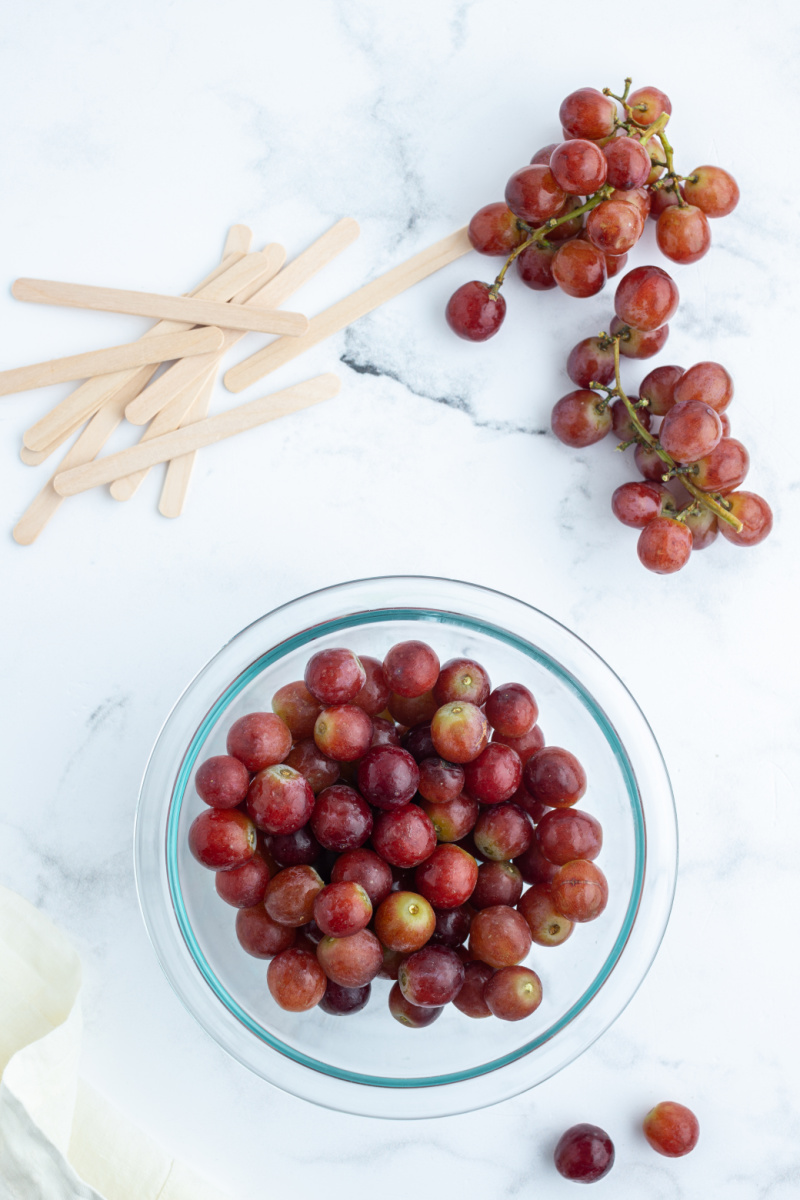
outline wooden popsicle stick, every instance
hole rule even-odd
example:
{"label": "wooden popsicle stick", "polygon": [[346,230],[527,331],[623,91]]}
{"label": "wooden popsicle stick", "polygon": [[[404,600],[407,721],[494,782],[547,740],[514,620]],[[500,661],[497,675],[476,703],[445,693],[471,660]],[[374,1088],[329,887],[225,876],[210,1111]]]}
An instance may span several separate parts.
{"label": "wooden popsicle stick", "polygon": [[[131,423],[140,425],[148,422],[174,399],[185,394],[189,386],[206,378],[209,369],[218,363],[229,343],[225,341],[219,353],[199,358],[195,368],[187,369],[182,362],[176,362],[131,401],[126,412],[126,417]],[[265,247],[264,255],[269,259],[269,270],[256,281],[245,286],[230,299],[232,303],[243,305],[249,303],[252,297],[259,292],[266,279],[271,279],[279,272],[285,261],[285,249],[277,243]],[[226,333],[239,338],[244,336],[244,332],[227,330]],[[179,421],[170,428],[178,428]]]}
{"label": "wooden popsicle stick", "polygon": [[250,332],[277,333],[298,336],[308,331],[308,321],[304,314],[261,309],[255,310],[239,305],[215,303],[208,300],[62,282],[21,278],[12,284],[12,293],[17,299],[29,302],[184,321],[194,324],[217,325]]}
{"label": "wooden popsicle stick", "polygon": [[[128,380],[107,396],[101,408],[97,410],[58,467],[56,471],[70,468],[90,461],[97,455],[123,419],[125,406],[142,386],[141,377],[143,373],[148,380],[156,368],[151,366],[136,372],[125,373]],[[34,542],[63,502],[63,498],[57,495],[53,486],[55,471],[14,527],[13,536],[19,545],[28,545]],[[198,284],[193,291],[198,292],[213,282],[220,274],[220,268],[226,269],[243,258],[250,245],[252,235],[245,225],[232,226],[227,236],[221,264]],[[162,322],[149,332],[154,333],[161,328],[170,329],[170,323]],[[172,332],[187,328],[180,325]]]}
{"label": "wooden popsicle stick", "polygon": [[[147,440],[178,428],[183,424],[198,392],[212,373],[215,377],[225,346],[217,355],[198,356],[199,374],[191,376],[175,395],[173,387],[170,391],[170,399],[154,417],[140,440]],[[115,499],[122,501],[131,499],[149,472],[148,468],[112,483],[110,490]],[[234,298],[243,304],[263,285],[263,276],[255,286],[251,285]],[[286,258],[282,247],[273,246],[272,250],[281,250],[280,254],[271,255],[274,276],[279,270]],[[132,403],[147,395],[151,389],[147,388]],[[130,404],[126,410],[126,416],[131,408]]]}
{"label": "wooden popsicle stick", "polygon": [[84,422],[66,431],[42,450],[31,450],[23,444],[20,448],[19,455],[22,462],[30,466],[38,466],[43,462],[74,434],[78,432]]}
{"label": "wooden popsicle stick", "polygon": [[21,545],[29,545],[33,543],[63,502],[63,497],[56,493],[54,486],[55,475],[89,462],[97,455],[124,418],[124,410],[131,392],[140,385],[135,377],[107,401],[93,416],[77,440],[64,457],[56,470],[28,507],[12,531],[15,541]]}
{"label": "wooden popsicle stick", "polygon": [[54,480],[55,491],[61,496],[71,496],[112,481],[134,471],[160,463],[220,441],[288,414],[332,398],[340,391],[340,379],[334,374],[328,373],[252,401],[221,414],[184,426],[179,429],[104,458],[69,469],[59,471]]}
{"label": "wooden popsicle stick", "polygon": [[109,374],[150,364],[157,364],[207,353],[222,348],[223,333],[214,326],[202,326],[184,333],[170,334],[107,348],[64,357],[0,372],[0,395],[11,394],[74,380]]}
{"label": "wooden popsicle stick", "polygon": [[228,231],[219,268],[221,270],[225,268],[227,258],[231,255],[238,252],[246,254],[251,250],[253,234],[249,227],[243,224],[234,224]]}
{"label": "wooden popsicle stick", "polygon": [[233,392],[239,392],[308,349],[336,333],[397,295],[472,249],[466,227],[431,246],[357,290],[349,296],[312,318],[308,332],[300,337],[290,339],[280,338],[228,370],[224,378],[225,385]]}
{"label": "wooden popsicle stick", "polygon": [[[339,221],[269,281],[245,299],[237,297],[237,301],[250,305],[277,308],[314,275],[357,239],[360,231],[357,222],[349,217]],[[197,379],[204,373],[206,364],[202,359],[190,364],[180,363],[168,369],[131,402],[126,412],[127,419],[136,424],[144,424],[186,389],[193,379]],[[245,335],[236,331],[226,331],[226,340],[216,362]]]}
{"label": "wooden popsicle stick", "polygon": [[[30,450],[40,450],[56,442],[62,433],[78,427],[98,410],[117,390],[131,382],[131,372],[121,372],[115,375],[88,380],[72,392],[47,415],[25,432],[23,440]],[[230,299],[242,288],[240,263],[245,261],[245,255],[235,251],[223,265],[205,279],[193,290],[193,294],[220,301]],[[161,321],[146,332],[144,338],[185,331],[193,327],[192,323]],[[140,382],[140,390],[147,385],[155,370]],[[253,263],[252,270],[264,265],[257,258]],[[271,256],[265,253],[267,261],[265,272],[270,269]],[[230,272],[234,272],[232,285],[230,281]]]}
{"label": "wooden popsicle stick", "polygon": [[[199,392],[203,388],[210,377],[216,377],[217,365],[213,364],[205,367],[205,374],[198,379],[194,379],[157,414],[143,432],[139,444],[177,429],[185,422]],[[110,490],[113,497],[120,501],[130,500],[149,473],[149,467],[115,480],[111,485]]]}
{"label": "wooden popsicle stick", "polygon": [[[164,517],[177,518],[182,513],[197,454],[197,449],[169,460],[159,502],[159,511]],[[206,383],[201,385],[183,423],[188,424],[199,421],[208,415],[211,395],[217,376],[217,369],[213,368]]]}

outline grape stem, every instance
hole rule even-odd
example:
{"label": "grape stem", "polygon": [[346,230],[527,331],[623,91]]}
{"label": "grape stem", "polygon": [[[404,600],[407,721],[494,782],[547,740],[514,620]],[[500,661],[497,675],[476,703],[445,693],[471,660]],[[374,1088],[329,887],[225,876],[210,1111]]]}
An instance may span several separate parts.
{"label": "grape stem", "polygon": [[546,237],[548,233],[557,227],[595,208],[604,200],[608,198],[613,190],[610,185],[605,185],[581,206],[559,216],[551,218],[542,225],[533,231],[529,237],[512,251],[490,289],[489,296],[492,300],[496,300],[505,278],[506,273],[513,262],[524,250],[538,243],[549,247]]}
{"label": "grape stem", "polygon": [[629,415],[637,440],[646,445],[658,455],[668,468],[665,479],[676,476],[695,501],[729,524],[739,533],[743,524],[725,507],[721,497],[717,499],[697,488],[679,466],[642,424],[639,418],[636,408],[623,390],[620,375],[620,346],[621,334],[614,334],[612,338],[614,345],[615,385],[614,392],[623,402]]}

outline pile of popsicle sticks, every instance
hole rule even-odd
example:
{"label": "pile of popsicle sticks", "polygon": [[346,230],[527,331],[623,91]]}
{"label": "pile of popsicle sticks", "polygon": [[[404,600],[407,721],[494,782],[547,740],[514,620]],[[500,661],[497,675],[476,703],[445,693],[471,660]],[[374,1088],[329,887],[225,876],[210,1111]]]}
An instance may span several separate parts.
{"label": "pile of popsicle sticks", "polygon": [[[21,457],[29,466],[42,463],[76,432],[80,435],[13,529],[14,539],[24,546],[33,543],[65,498],[107,483],[117,501],[130,499],[154,465],[168,463],[158,509],[166,517],[177,517],[182,512],[197,451],[218,441],[333,397],[340,390],[338,376],[326,373],[209,418],[209,403],[223,355],[249,331],[279,336],[228,371],[223,380],[230,391],[239,392],[471,249],[465,228],[432,245],[312,318],[281,309],[290,296],[355,240],[359,231],[354,219],[342,219],[287,265],[283,248],[271,243],[259,252],[250,252],[252,232],[241,224],[230,228],[220,265],[186,296],[168,296],[27,279],[16,280],[13,296],[24,301],[157,317],[159,321],[136,342],[0,373],[0,395],[80,378],[85,381],[24,433]],[[98,454],[124,419],[145,427],[138,445],[98,458]]]}

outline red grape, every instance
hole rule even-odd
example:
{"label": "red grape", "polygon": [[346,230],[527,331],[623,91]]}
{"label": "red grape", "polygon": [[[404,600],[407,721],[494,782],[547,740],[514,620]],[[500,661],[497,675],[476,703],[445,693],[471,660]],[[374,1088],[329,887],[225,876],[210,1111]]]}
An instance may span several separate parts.
{"label": "red grape", "polygon": [[610,331],[612,335],[619,334],[620,354],[625,357],[637,359],[643,359],[651,357],[658,353],[663,347],[669,335],[669,325],[666,324],[652,331],[644,332],[627,325],[616,316],[611,320]]}
{"label": "red grape", "polygon": [[633,205],[619,200],[606,200],[589,213],[586,224],[586,231],[590,241],[606,254],[614,256],[622,255],[633,248],[643,232],[642,218]]}
{"label": "red grape", "polygon": [[407,698],[392,692],[388,705],[389,710],[393,718],[400,724],[410,728],[430,721],[438,707],[432,691],[428,691],[414,698]]}
{"label": "red grape", "polygon": [[542,998],[542,985],[538,976],[532,969],[519,965],[510,965],[497,970],[484,986],[484,999],[492,1014],[502,1020],[513,1021],[521,1020],[530,1015],[540,1006]]}
{"label": "red grape", "polygon": [[551,417],[551,428],[556,437],[565,444],[575,448],[581,448],[594,444],[599,441],[611,431],[612,421],[610,406],[594,391],[587,389],[580,389],[567,394],[556,402]]}
{"label": "red grape", "polygon": [[675,206],[679,204],[679,195],[676,187],[673,182],[663,186],[651,190],[651,202],[649,214],[651,219],[657,220],[665,209]]}
{"label": "red grape", "polygon": [[265,892],[264,906],[267,913],[272,919],[280,924],[296,928],[306,924],[314,918],[314,904],[316,897],[325,886],[321,877],[315,869],[307,865],[297,865],[281,870],[269,883]]}
{"label": "red grape", "polygon": [[378,974],[383,964],[383,954],[380,943],[375,935],[369,929],[363,929],[349,937],[337,938],[325,935],[317,946],[317,959],[328,979],[344,987],[362,987],[371,982]]}
{"label": "red grape", "polygon": [[645,1116],[643,1123],[643,1131],[648,1142],[657,1152],[668,1157],[681,1157],[692,1151],[696,1145],[699,1138],[699,1123],[694,1113],[685,1106],[675,1102],[666,1101],[658,1104]]}
{"label": "red grape", "polygon": [[347,762],[360,759],[370,747],[373,729],[371,719],[362,709],[350,704],[341,704],[324,709],[317,719],[314,729],[314,740],[319,750],[329,758],[339,762]]}
{"label": "red grape", "polygon": [[473,913],[471,906],[467,904],[453,908],[447,909],[434,909],[436,921],[434,932],[431,937],[432,944],[440,944],[456,949],[463,944],[469,933]]}
{"label": "red grape", "polygon": [[469,763],[481,753],[488,740],[488,722],[480,708],[471,703],[458,701],[442,705],[434,714],[431,724],[431,735],[436,753],[449,762],[458,763]]}
{"label": "red grape", "polygon": [[351,1015],[362,1010],[368,1002],[371,994],[371,985],[367,984],[358,988],[347,988],[328,980],[325,992],[318,1006],[329,1015]]}
{"label": "red grape", "polygon": [[520,225],[517,218],[503,202],[485,205],[471,219],[468,229],[469,239],[474,249],[485,255],[507,257],[527,236],[526,231]]}
{"label": "red grape", "polygon": [[718,218],[728,215],[738,204],[740,193],[735,179],[726,171],[718,167],[705,165],[694,169],[684,181],[681,190],[688,203],[700,209],[710,218]]}
{"label": "red grape", "polygon": [[656,237],[659,248],[666,257],[679,264],[690,264],[696,262],[706,254],[711,244],[711,234],[706,215],[699,207],[688,205],[667,207],[659,216],[656,227]]}
{"label": "red grape", "polygon": [[235,930],[238,941],[244,950],[251,956],[264,959],[269,958],[291,947],[295,943],[296,933],[294,928],[279,923],[273,920],[265,910],[263,902],[252,907],[240,909],[236,915]]}
{"label": "red grape", "polygon": [[304,777],[290,766],[282,764],[264,769],[257,774],[250,785],[247,798],[247,810],[250,817],[260,829],[269,834],[290,834],[303,827],[309,819],[314,807],[314,793]]}
{"label": "red grape", "polygon": [[445,313],[448,326],[461,338],[476,342],[483,342],[495,335],[503,322],[506,311],[506,302],[502,293],[494,297],[490,294],[490,285],[480,281],[471,281],[464,284],[455,291],[448,302]]}
{"label": "red grape", "polygon": [[452,658],[442,666],[433,691],[437,706],[456,701],[465,701],[480,706],[486,702],[491,686],[489,676],[483,667],[473,660],[465,658]]}
{"label": "red grape", "polygon": [[596,919],[605,909],[608,897],[608,884],[602,871],[592,862],[581,859],[567,863],[560,867],[551,884],[551,893],[555,907],[562,915],[573,921],[584,922]]}
{"label": "red grape", "polygon": [[[625,442],[635,440],[641,435],[634,425],[626,405],[622,400],[618,399],[611,404],[612,428],[614,435],[621,441]],[[651,420],[648,408],[638,408],[637,413],[637,418],[646,431],[650,429]],[[633,396],[629,398],[636,409],[638,398]]]}
{"label": "red grape", "polygon": [[549,167],[542,164],[526,166],[515,172],[507,182],[505,194],[506,204],[517,217],[531,225],[538,225],[557,215],[566,201],[566,193],[557,183]]}
{"label": "red grape", "polygon": [[658,517],[647,524],[640,533],[637,545],[637,552],[640,560],[647,569],[659,574],[669,574],[680,570],[688,561],[692,548],[692,532],[685,524],[669,517]]}
{"label": "red grape", "polygon": [[406,1000],[420,1007],[440,1007],[454,999],[463,984],[465,976],[464,965],[453,949],[439,945],[427,945],[409,956],[399,968],[398,985]]}
{"label": "red grape", "polygon": [[363,848],[344,852],[338,857],[331,871],[331,883],[354,881],[360,883],[369,896],[373,906],[376,910],[381,903],[391,892],[393,880],[391,869],[387,863],[371,850]]}
{"label": "red grape", "polygon": [[465,777],[465,788],[469,795],[485,804],[496,804],[509,799],[519,787],[522,776],[522,766],[519,757],[513,749],[498,742],[491,742],[476,759],[466,765],[464,773]]}
{"label": "red grape", "polygon": [[459,907],[467,901],[473,892],[478,876],[478,865],[474,858],[458,845],[444,843],[436,847],[427,859],[416,869],[415,878],[416,890],[436,908],[446,909]]}
{"label": "red grape", "polygon": [[307,824],[290,834],[276,835],[271,835],[266,839],[268,848],[276,862],[282,867],[297,865],[312,865],[318,861],[321,853],[321,847]]}
{"label": "red grape", "polygon": [[537,751],[526,763],[523,774],[525,787],[535,799],[550,807],[571,807],[585,794],[587,784],[586,773],[577,758],[567,750],[558,747],[550,746]]}
{"label": "red grape", "polygon": [[428,815],[416,805],[408,804],[402,808],[380,813],[375,822],[372,837],[372,844],[377,853],[391,865],[407,869],[417,866],[432,854],[436,844],[436,833]]}
{"label": "red grape", "polygon": [[478,849],[485,858],[497,861],[506,861],[521,855],[528,849],[533,837],[533,829],[527,814],[515,804],[507,802],[485,809],[479,816],[473,831],[473,838]]}
{"label": "red grape", "polygon": [[462,792],[455,798],[445,803],[436,803],[426,802],[421,806],[430,818],[439,841],[445,843],[458,842],[473,829],[479,813],[479,805],[477,800]]}
{"label": "red grape", "polygon": [[663,480],[669,469],[665,462],[653,448],[643,445],[636,445],[634,455],[636,465],[645,479],[658,482]]}
{"label": "red grape", "polygon": [[519,901],[517,907],[527,922],[530,930],[533,942],[538,945],[551,947],[560,945],[570,937],[575,925],[555,909],[551,888],[547,883],[534,884],[527,890]]}
{"label": "red grape", "polygon": [[395,983],[389,995],[389,1009],[393,1017],[400,1023],[409,1028],[421,1028],[432,1024],[442,1013],[444,1007],[423,1007],[410,1003],[405,997],[400,989],[399,984]]}
{"label": "red grape", "polygon": [[422,761],[419,768],[419,792],[424,799],[436,805],[445,805],[461,794],[464,784],[464,771],[461,766],[433,757]]}
{"label": "red grape", "polygon": [[343,881],[325,886],[315,897],[313,908],[313,920],[325,936],[344,937],[351,936],[367,926],[372,917],[373,909],[369,896],[364,888],[356,881]]}
{"label": "red grape", "polygon": [[386,679],[381,661],[373,657],[362,655],[360,661],[366,675],[366,680],[359,692],[353,698],[352,703],[363,710],[371,717],[375,717],[386,708],[391,693],[391,689]]}
{"label": "red grape", "polygon": [[692,501],[681,510],[683,521],[692,532],[692,550],[697,551],[706,548],[717,539],[719,522],[715,514],[703,507],[697,511],[692,511],[694,502]]}
{"label": "red grape", "polygon": [[593,88],[581,88],[567,96],[560,106],[559,115],[562,127],[572,138],[586,138],[592,140],[608,137],[613,134],[617,115],[617,106],[614,100]]}
{"label": "red grape", "polygon": [[676,403],[664,417],[659,433],[659,438],[662,448],[679,463],[693,463],[711,454],[722,438],[722,429],[719,417],[715,410],[705,403],[697,400],[684,400]]}
{"label": "red grape", "polygon": [[771,508],[763,498],[754,493],[744,491],[730,493],[726,498],[726,504],[733,516],[743,523],[743,529],[738,532],[725,521],[719,520],[719,530],[727,540],[738,546],[749,546],[757,544],[766,538],[772,529],[773,519]]}
{"label": "red grape", "polygon": [[519,868],[509,861],[489,861],[481,864],[478,870],[478,879],[470,899],[470,905],[477,910],[500,905],[514,907],[522,896],[523,880]]}
{"label": "red grape", "polygon": [[579,298],[585,298],[597,294],[605,284],[607,276],[607,266],[603,252],[591,243],[580,238],[561,244],[555,253],[552,263],[552,275],[559,287],[569,295]]}
{"label": "red grape", "polygon": [[453,1000],[454,1006],[468,1017],[475,1018],[482,1018],[492,1016],[491,1012],[484,998],[484,987],[494,974],[494,968],[485,963],[477,961],[471,961],[465,964],[465,973],[464,982]]}
{"label": "red grape", "polygon": [[469,950],[473,957],[495,968],[515,965],[523,960],[529,952],[532,940],[528,925],[523,916],[513,908],[503,905],[486,908],[478,912],[473,919],[470,931]]}
{"label": "red grape", "polygon": [[599,1127],[586,1123],[582,1123],[573,1126],[562,1135],[557,1144],[554,1153],[554,1161],[557,1169],[564,1178],[584,1183],[592,1183],[606,1176],[613,1166],[615,1155],[613,1143],[607,1133]]}
{"label": "red grape", "polygon": [[367,751],[358,764],[358,788],[365,800],[376,807],[386,810],[400,808],[409,802],[415,795],[420,778],[419,769],[412,755],[406,750],[397,746],[376,746]]}
{"label": "red grape", "polygon": [[227,737],[227,753],[240,760],[251,773],[256,773],[269,766],[283,762],[292,745],[292,736],[290,730],[275,713],[249,713],[232,724]]}
{"label": "red grape", "polygon": [[[642,382],[639,389],[640,399],[647,400],[649,410],[653,416],[664,416],[672,407],[676,401],[674,393],[677,384],[685,373],[682,367],[671,365],[663,365],[652,369]],[[695,396],[683,398],[700,398]]]}
{"label": "red grape", "polygon": [[597,337],[588,337],[577,344],[571,351],[567,361],[567,373],[571,381],[580,389],[587,389],[591,382],[609,384],[615,376],[613,345],[604,341]]}
{"label": "red grape", "polygon": [[194,858],[204,866],[215,871],[232,869],[241,866],[252,858],[256,849],[256,830],[252,821],[238,809],[228,810],[209,808],[200,813],[191,824],[188,834],[188,846]]}
{"label": "red grape", "polygon": [[311,951],[292,947],[277,954],[270,963],[267,972],[267,983],[272,996],[282,1009],[293,1012],[305,1012],[316,1006],[324,995],[327,982],[324,973]]}
{"label": "red grape", "polygon": [[612,497],[612,510],[617,519],[629,527],[640,529],[657,516],[676,511],[676,504],[674,498],[667,488],[661,483],[632,481],[617,488]]}
{"label": "red grape", "polygon": [[749,455],[743,444],[734,438],[722,437],[712,452],[694,463],[691,476],[692,482],[703,491],[726,494],[739,487],[746,477],[749,467]]}
{"label": "red grape", "polygon": [[534,243],[519,254],[516,260],[517,272],[522,282],[531,289],[539,291],[549,290],[557,286],[553,274],[554,246],[543,247]]}
{"label": "red grape", "polygon": [[642,332],[648,332],[656,330],[671,318],[678,308],[679,294],[676,284],[666,272],[655,266],[643,266],[631,270],[620,282],[616,291],[614,304],[616,314],[622,322]]}
{"label": "red grape", "polygon": [[586,196],[593,194],[606,182],[607,164],[602,151],[594,142],[578,138],[564,142],[557,146],[551,156],[549,166],[556,183],[566,193],[575,195]]}
{"label": "red grape", "polygon": [[367,841],[373,829],[373,817],[368,803],[355,790],[344,784],[337,784],[322,791],[317,798],[310,820],[311,827],[317,840],[324,848],[340,852],[358,849]]}
{"label": "red grape", "polygon": [[219,809],[229,809],[236,808],[245,800],[250,781],[250,775],[247,769],[239,759],[226,755],[221,755],[206,759],[198,769],[195,776],[195,788],[201,799],[210,806]]}
{"label": "red grape", "polygon": [[538,719],[538,706],[532,693],[524,685],[512,682],[501,686],[493,690],[486,701],[486,715],[489,722],[498,734],[513,738],[521,737],[529,732]]}
{"label": "red grape", "polygon": [[261,854],[256,852],[251,859],[237,867],[216,872],[215,885],[218,895],[227,903],[239,909],[250,908],[259,904],[263,901],[270,876],[269,867]]}
{"label": "red grape", "polygon": [[718,413],[722,413],[728,406],[733,398],[734,390],[733,380],[727,370],[721,364],[708,361],[696,364],[688,369],[676,382],[674,388],[674,402],[692,400],[700,401],[710,406]]}
{"label": "red grape", "polygon": [[560,143],[551,143],[536,152],[533,156],[530,161],[532,165],[542,164],[549,165],[551,156]]}
{"label": "red grape", "polygon": [[339,777],[339,764],[322,753],[310,737],[297,743],[286,758],[286,765],[291,767],[304,777],[315,794],[335,783]]}
{"label": "red grape", "polygon": [[645,126],[651,125],[663,114],[671,114],[672,108],[669,98],[663,91],[652,86],[644,86],[631,93],[627,100],[627,104],[636,111],[634,118],[638,124]]}
{"label": "red grape", "polygon": [[390,650],[383,661],[384,673],[389,686],[393,692],[405,698],[413,698],[418,697],[432,690],[438,679],[440,670],[440,663],[438,657],[431,647],[418,639],[395,644]]}
{"label": "red grape", "polygon": [[550,861],[562,866],[579,859],[592,860],[599,855],[603,842],[602,827],[596,819],[586,812],[573,809],[555,809],[545,814],[537,827],[536,836],[543,853]]}
{"label": "red grape", "polygon": [[535,725],[528,733],[518,738],[510,738],[495,732],[492,737],[492,741],[507,745],[517,753],[523,766],[531,755],[544,746],[545,742],[544,736],[539,726]]}
{"label": "red grape", "polygon": [[638,139],[625,136],[612,139],[602,150],[607,166],[607,183],[616,189],[627,191],[642,187],[647,181],[651,168],[650,158],[645,148]]}
{"label": "red grape", "polygon": [[315,721],[323,706],[309,691],[304,682],[296,681],[279,688],[274,695],[272,701],[273,710],[287,726],[295,740],[308,738],[312,736]]}

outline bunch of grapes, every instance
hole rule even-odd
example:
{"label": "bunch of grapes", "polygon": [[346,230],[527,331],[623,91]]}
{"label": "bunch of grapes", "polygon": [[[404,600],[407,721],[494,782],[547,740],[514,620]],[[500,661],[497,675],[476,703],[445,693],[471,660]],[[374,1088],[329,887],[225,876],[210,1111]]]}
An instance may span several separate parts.
{"label": "bunch of grapes", "polygon": [[512,261],[525,285],[541,292],[558,286],[569,295],[582,298],[598,294],[609,277],[617,276],[644,230],[647,217],[655,218],[658,247],[667,258],[681,264],[695,263],[708,251],[711,240],[709,219],[728,215],[739,201],[739,188],[731,175],[720,167],[701,166],[685,177],[674,169],[673,149],[664,132],[672,110],[669,98],[656,87],[643,87],[630,94],[631,79],[626,79],[623,94],[617,97],[607,89],[582,88],[570,94],[561,105],[560,116],[565,141],[544,147],[506,183],[505,202],[488,204],[473,216],[468,231],[473,246],[479,253],[507,258],[493,284],[473,280],[459,287],[447,304],[446,319],[455,333],[470,341],[485,341],[496,333],[505,317],[506,304],[500,290]]}
{"label": "bunch of grapes", "polygon": [[647,265],[630,271],[620,283],[615,299],[616,316],[610,332],[582,340],[570,351],[566,371],[577,388],[557,401],[552,412],[551,427],[558,439],[576,449],[594,444],[613,432],[623,450],[633,446],[636,466],[643,478],[618,486],[612,497],[612,511],[623,524],[640,530],[637,554],[645,567],[660,574],[671,574],[686,565],[692,551],[707,548],[720,533],[734,545],[751,547],[766,538],[773,526],[769,503],[755,493],[739,490],[750,466],[746,447],[731,435],[727,410],[733,396],[733,380],[723,365],[705,360],[687,369],[674,365],[657,366],[641,382],[638,398],[625,395],[620,378],[620,354],[643,359],[654,353],[645,340],[667,331],[666,321],[678,305],[678,289],[666,271]]}

